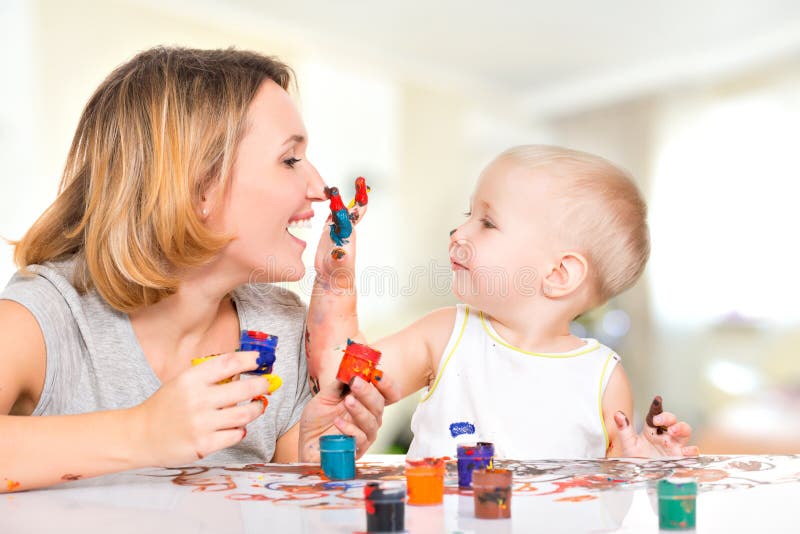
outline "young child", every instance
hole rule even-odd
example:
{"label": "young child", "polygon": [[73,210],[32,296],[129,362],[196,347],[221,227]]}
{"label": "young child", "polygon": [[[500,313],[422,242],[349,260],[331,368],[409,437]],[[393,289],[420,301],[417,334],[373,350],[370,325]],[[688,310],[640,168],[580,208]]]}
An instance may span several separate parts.
{"label": "young child", "polygon": [[[569,333],[570,321],[630,287],[640,277],[650,253],[645,204],[633,182],[625,173],[601,157],[557,147],[531,145],[513,148],[499,155],[481,174],[465,222],[450,234],[450,256],[453,273],[453,291],[461,304],[433,311],[404,330],[370,345],[383,353],[381,367],[395,383],[398,399],[426,388],[410,424],[415,437],[407,454],[414,457],[453,455],[459,442],[493,441],[498,456],[509,458],[582,458],[612,456],[668,456],[697,455],[697,448],[686,446],[692,429],[667,411],[652,418],[640,436],[634,432],[627,416],[633,412],[631,389],[617,353],[593,339],[581,339]],[[337,315],[314,314],[331,296],[317,291],[312,297],[308,347],[310,376],[330,381],[341,356],[332,348],[346,343],[327,334]],[[355,292],[337,296],[352,301],[351,313],[355,315]],[[357,340],[357,319],[347,316]]]}

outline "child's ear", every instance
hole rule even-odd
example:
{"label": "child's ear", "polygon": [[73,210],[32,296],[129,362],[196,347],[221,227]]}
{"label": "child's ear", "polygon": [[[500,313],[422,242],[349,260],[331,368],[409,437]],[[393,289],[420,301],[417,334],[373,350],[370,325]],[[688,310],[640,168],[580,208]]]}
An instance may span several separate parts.
{"label": "child's ear", "polygon": [[563,254],[558,264],[553,267],[550,271],[543,279],[542,290],[544,295],[549,298],[558,298],[570,295],[579,288],[586,278],[588,273],[588,263],[586,259],[582,254],[574,252],[568,252]]}

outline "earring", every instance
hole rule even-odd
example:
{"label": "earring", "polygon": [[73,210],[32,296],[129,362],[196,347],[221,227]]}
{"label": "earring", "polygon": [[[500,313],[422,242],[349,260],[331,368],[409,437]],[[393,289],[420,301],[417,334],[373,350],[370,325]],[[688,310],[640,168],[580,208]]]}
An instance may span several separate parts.
{"label": "earring", "polygon": [[207,217],[208,215],[208,208],[203,208],[201,213],[203,217]]}

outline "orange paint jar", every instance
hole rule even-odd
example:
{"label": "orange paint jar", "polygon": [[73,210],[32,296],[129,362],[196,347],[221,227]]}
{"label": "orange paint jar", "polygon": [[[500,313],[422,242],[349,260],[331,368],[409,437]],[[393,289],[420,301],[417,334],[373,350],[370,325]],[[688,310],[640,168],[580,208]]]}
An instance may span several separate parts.
{"label": "orange paint jar", "polygon": [[426,458],[416,460],[406,459],[405,474],[407,481],[408,505],[435,505],[442,504],[444,492],[445,458]]}
{"label": "orange paint jar", "polygon": [[336,379],[346,384],[350,384],[351,380],[357,376],[368,382],[374,383],[380,380],[383,374],[382,371],[376,368],[381,356],[381,352],[373,349],[366,345],[353,342],[348,339],[348,344],[340,364]]}

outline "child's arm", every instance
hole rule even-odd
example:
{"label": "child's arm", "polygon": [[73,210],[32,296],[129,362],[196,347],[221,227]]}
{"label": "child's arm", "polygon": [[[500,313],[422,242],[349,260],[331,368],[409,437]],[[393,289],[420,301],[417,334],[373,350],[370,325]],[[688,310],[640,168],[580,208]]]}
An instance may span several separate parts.
{"label": "child's arm", "polygon": [[382,352],[381,366],[386,374],[394,381],[398,400],[406,397],[426,386],[431,386],[436,377],[441,357],[452,331],[456,315],[456,307],[446,307],[429,313],[404,329],[380,340],[371,346]]}
{"label": "child's arm", "polygon": [[63,416],[30,416],[42,392],[46,368],[46,345],[37,321],[27,309],[14,301],[0,300],[0,466],[0,492],[24,490],[48,486],[62,482],[151,465],[172,465],[190,462],[219,449],[238,443],[244,436],[243,427],[262,413],[262,402],[254,402],[239,407],[234,404],[265,394],[268,385],[266,380],[245,380],[217,386],[216,381],[253,368],[257,356],[251,352],[232,353],[191,369],[165,385],[144,403],[132,408]]}
{"label": "child's arm", "polygon": [[686,422],[679,422],[673,413],[663,412],[653,418],[653,424],[666,429],[659,433],[657,428],[646,425],[641,434],[636,434],[627,415],[633,413],[633,401],[629,382],[623,367],[619,363],[612,373],[603,396],[602,408],[604,421],[609,438],[609,445],[606,457],[655,457],[696,456],[700,452],[696,446],[687,446],[691,433],[691,428]]}

